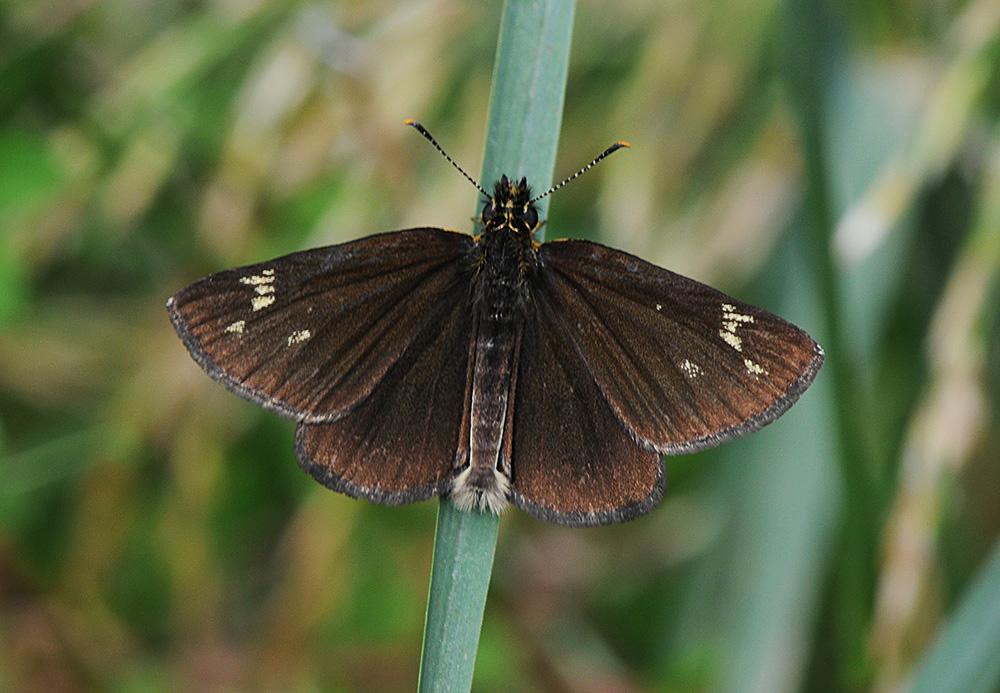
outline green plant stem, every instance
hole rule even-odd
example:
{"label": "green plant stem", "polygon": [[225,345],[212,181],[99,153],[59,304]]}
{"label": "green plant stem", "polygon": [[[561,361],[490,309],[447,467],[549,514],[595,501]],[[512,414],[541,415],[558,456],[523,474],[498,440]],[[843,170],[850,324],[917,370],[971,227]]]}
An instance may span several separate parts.
{"label": "green plant stem", "polygon": [[[481,181],[488,188],[501,174],[527,178],[540,191],[551,185],[562,115],[574,11],[573,0],[548,0],[539,2],[505,0],[496,57]],[[470,691],[500,518],[490,514],[460,511],[445,497],[440,503],[431,573],[418,690],[423,691]],[[543,219],[547,207],[539,206]]]}

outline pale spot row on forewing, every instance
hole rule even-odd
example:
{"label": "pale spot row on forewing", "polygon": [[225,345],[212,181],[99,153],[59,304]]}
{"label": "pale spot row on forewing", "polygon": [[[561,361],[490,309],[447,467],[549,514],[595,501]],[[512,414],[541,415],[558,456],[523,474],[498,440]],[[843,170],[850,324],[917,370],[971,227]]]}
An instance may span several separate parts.
{"label": "pale spot row on forewing", "polygon": [[254,291],[256,295],[251,298],[251,305],[254,312],[258,311],[271,305],[275,302],[275,290],[274,283],[276,278],[274,269],[263,269],[259,275],[252,275],[239,278],[240,283],[254,287]]}
{"label": "pale spot row on forewing", "polygon": [[727,303],[721,304],[722,312],[722,327],[719,331],[719,336],[730,346],[738,352],[742,352],[743,348],[743,340],[737,333],[738,328],[744,324],[753,323],[755,318],[751,315],[746,315],[738,312],[735,306]]}

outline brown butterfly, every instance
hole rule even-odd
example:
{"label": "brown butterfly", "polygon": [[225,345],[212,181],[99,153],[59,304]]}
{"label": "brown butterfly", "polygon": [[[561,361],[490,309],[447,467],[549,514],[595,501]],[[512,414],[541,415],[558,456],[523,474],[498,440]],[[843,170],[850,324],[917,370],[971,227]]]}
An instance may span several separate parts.
{"label": "brown butterfly", "polygon": [[[339,245],[313,249],[210,275],[177,292],[166,304],[173,325],[198,364],[237,395],[298,422],[295,448],[300,465],[322,484],[353,497],[394,506],[448,493],[460,508],[500,512],[510,502],[541,519],[572,526],[608,524],[632,519],[654,508],[667,484],[662,455],[696,452],[758,429],[782,415],[812,382],[823,362],[823,349],[801,329],[772,314],[624,252],[578,239],[538,244],[532,234],[540,227],[536,202],[626,144],[618,143],[548,192],[534,197],[526,180],[501,177],[490,194],[463,171],[486,198],[478,237],[438,228],[417,228],[380,234]],[[443,152],[421,124],[407,121]]]}

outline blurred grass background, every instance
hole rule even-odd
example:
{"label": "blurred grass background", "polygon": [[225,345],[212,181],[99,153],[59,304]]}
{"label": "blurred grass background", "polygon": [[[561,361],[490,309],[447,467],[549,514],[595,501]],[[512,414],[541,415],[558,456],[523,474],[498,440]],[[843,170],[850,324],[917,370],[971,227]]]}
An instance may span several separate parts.
{"label": "blurred grass background", "polygon": [[[516,511],[504,516],[474,682],[476,691],[898,690],[916,672],[955,673],[960,654],[997,643],[955,613],[1000,601],[1000,477],[998,277],[1000,270],[1000,8],[995,0],[821,3],[732,0],[604,3],[580,0],[556,177],[570,173],[618,138],[633,145],[553,197],[545,236],[595,238],[726,290],[797,322],[826,346],[829,360],[816,384],[783,419],[751,437],[702,454],[667,459],[671,485],[660,509],[627,525],[585,531],[548,526]],[[433,224],[469,231],[477,195],[403,120],[419,118],[467,170],[478,171],[500,9],[456,0],[417,0],[411,3],[27,1],[0,2],[0,690],[407,690],[416,683],[436,503],[389,510],[327,492],[298,470],[292,449],[293,424],[231,396],[193,364],[168,323],[163,304],[177,289],[212,271],[394,228]],[[982,668],[969,680],[995,691],[997,672]]]}

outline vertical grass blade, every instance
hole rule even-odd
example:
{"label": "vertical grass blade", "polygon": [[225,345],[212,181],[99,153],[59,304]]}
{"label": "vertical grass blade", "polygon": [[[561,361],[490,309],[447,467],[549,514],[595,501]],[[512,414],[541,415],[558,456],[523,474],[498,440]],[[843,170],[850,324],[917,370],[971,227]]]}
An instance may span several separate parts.
{"label": "vertical grass blade", "polygon": [[[527,177],[539,191],[551,184],[562,116],[574,10],[573,0],[549,0],[542,2],[507,0],[504,6],[493,79],[482,179],[487,188],[502,174]],[[433,556],[418,689],[422,691],[470,691],[476,654],[494,556],[499,518],[490,514],[459,512],[448,499],[441,499]],[[538,205],[543,219],[548,205]]]}

